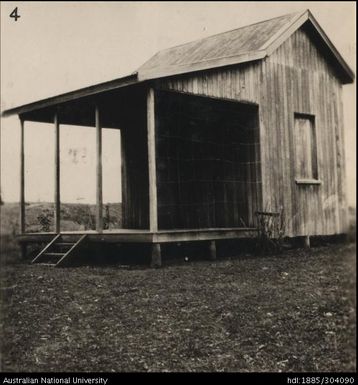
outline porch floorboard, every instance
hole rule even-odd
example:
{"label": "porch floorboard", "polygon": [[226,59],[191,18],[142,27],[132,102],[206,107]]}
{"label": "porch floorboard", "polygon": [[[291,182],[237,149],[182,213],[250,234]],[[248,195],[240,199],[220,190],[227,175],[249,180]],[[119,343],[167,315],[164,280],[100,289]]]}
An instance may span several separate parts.
{"label": "porch floorboard", "polygon": [[[219,228],[197,229],[187,229],[161,230],[154,232],[148,230],[128,229],[121,229],[105,230],[101,233],[94,230],[66,231],[60,233],[64,235],[72,235],[87,234],[87,238],[89,242],[127,243],[162,243],[175,242],[198,241],[227,239],[244,238],[251,238],[257,233],[257,228],[241,228]],[[39,232],[37,233],[26,233],[18,235],[17,238],[20,243],[29,243],[46,242],[57,234],[54,232]]]}

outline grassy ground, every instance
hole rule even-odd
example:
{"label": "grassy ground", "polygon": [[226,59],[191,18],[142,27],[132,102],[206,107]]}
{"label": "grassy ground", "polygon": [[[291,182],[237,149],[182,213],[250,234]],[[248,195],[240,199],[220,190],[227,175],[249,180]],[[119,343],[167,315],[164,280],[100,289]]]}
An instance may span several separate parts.
{"label": "grassy ground", "polygon": [[355,245],[347,244],[316,248],[307,251],[293,250],[279,256],[247,257],[171,265],[161,269],[110,267],[85,267],[61,269],[25,264],[9,264],[3,268],[1,284],[3,341],[1,363],[2,371],[288,371],[355,371],[355,279]]}

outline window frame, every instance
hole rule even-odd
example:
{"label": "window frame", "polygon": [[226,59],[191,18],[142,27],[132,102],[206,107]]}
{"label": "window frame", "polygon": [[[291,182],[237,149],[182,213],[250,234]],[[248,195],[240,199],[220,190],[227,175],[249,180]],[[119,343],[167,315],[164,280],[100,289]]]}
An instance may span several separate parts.
{"label": "window frame", "polygon": [[[318,185],[323,184],[319,177],[318,156],[317,134],[316,123],[316,116],[313,114],[297,112],[294,112],[293,117],[293,122],[294,132],[296,129],[296,119],[305,119],[309,121],[312,129],[312,134],[311,139],[313,142],[312,148],[313,150],[311,155],[312,171],[312,177],[306,177],[308,178],[300,177],[295,176],[295,183],[298,185]],[[294,169],[295,175],[297,172],[297,153],[295,149],[294,151]],[[294,143],[294,149],[296,148],[296,143]],[[296,138],[295,133],[294,135],[294,141]]]}

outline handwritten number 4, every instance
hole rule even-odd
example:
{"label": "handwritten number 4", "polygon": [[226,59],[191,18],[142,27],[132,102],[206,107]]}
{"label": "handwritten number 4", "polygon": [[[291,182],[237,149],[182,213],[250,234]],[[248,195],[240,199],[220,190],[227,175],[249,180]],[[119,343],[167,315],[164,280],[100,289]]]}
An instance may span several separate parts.
{"label": "handwritten number 4", "polygon": [[16,7],[11,13],[9,16],[12,18],[14,18],[15,21],[17,21],[17,19],[21,17],[18,13],[18,7]]}

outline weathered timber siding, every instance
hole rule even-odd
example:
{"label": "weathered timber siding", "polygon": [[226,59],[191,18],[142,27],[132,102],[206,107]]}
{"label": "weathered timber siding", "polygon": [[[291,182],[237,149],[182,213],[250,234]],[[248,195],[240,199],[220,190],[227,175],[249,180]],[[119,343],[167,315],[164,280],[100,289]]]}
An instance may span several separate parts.
{"label": "weathered timber siding", "polygon": [[[275,95],[271,105],[264,112],[263,120],[267,123],[263,128],[272,148],[277,148],[277,152],[270,151],[266,159],[267,163],[276,165],[276,172],[269,176],[270,182],[276,186],[280,203],[286,211],[290,235],[316,235],[341,233],[346,230],[345,197],[344,193],[345,185],[343,134],[343,120],[341,104],[341,85],[331,67],[317,47],[310,39],[303,27],[295,33],[266,60],[267,98],[271,95]],[[314,114],[317,149],[318,178],[323,183],[319,185],[304,185],[295,183],[295,153],[297,141],[295,137],[294,113]],[[275,205],[276,201],[272,200],[268,204]],[[276,113],[272,114],[273,109]]]}
{"label": "weathered timber siding", "polygon": [[[332,68],[316,45],[309,37],[304,25],[289,38],[270,56],[264,60],[241,65],[164,79],[157,81],[157,87],[187,93],[259,104],[260,146],[256,153],[261,159],[262,196],[261,205],[263,210],[270,211],[284,210],[286,221],[286,231],[288,236],[333,234],[346,232],[346,212],[343,125],[341,91],[342,87]],[[295,153],[294,112],[314,115],[317,147],[318,178],[323,183],[316,185],[298,185],[295,181]]]}
{"label": "weathered timber siding", "polygon": [[234,68],[218,69],[202,72],[196,74],[186,75],[165,79],[157,81],[157,87],[164,89],[169,89],[187,93],[191,93],[205,96],[257,103],[260,101],[260,92],[257,86],[259,81],[258,77],[259,73],[260,62],[254,62],[256,63],[242,64]]}

